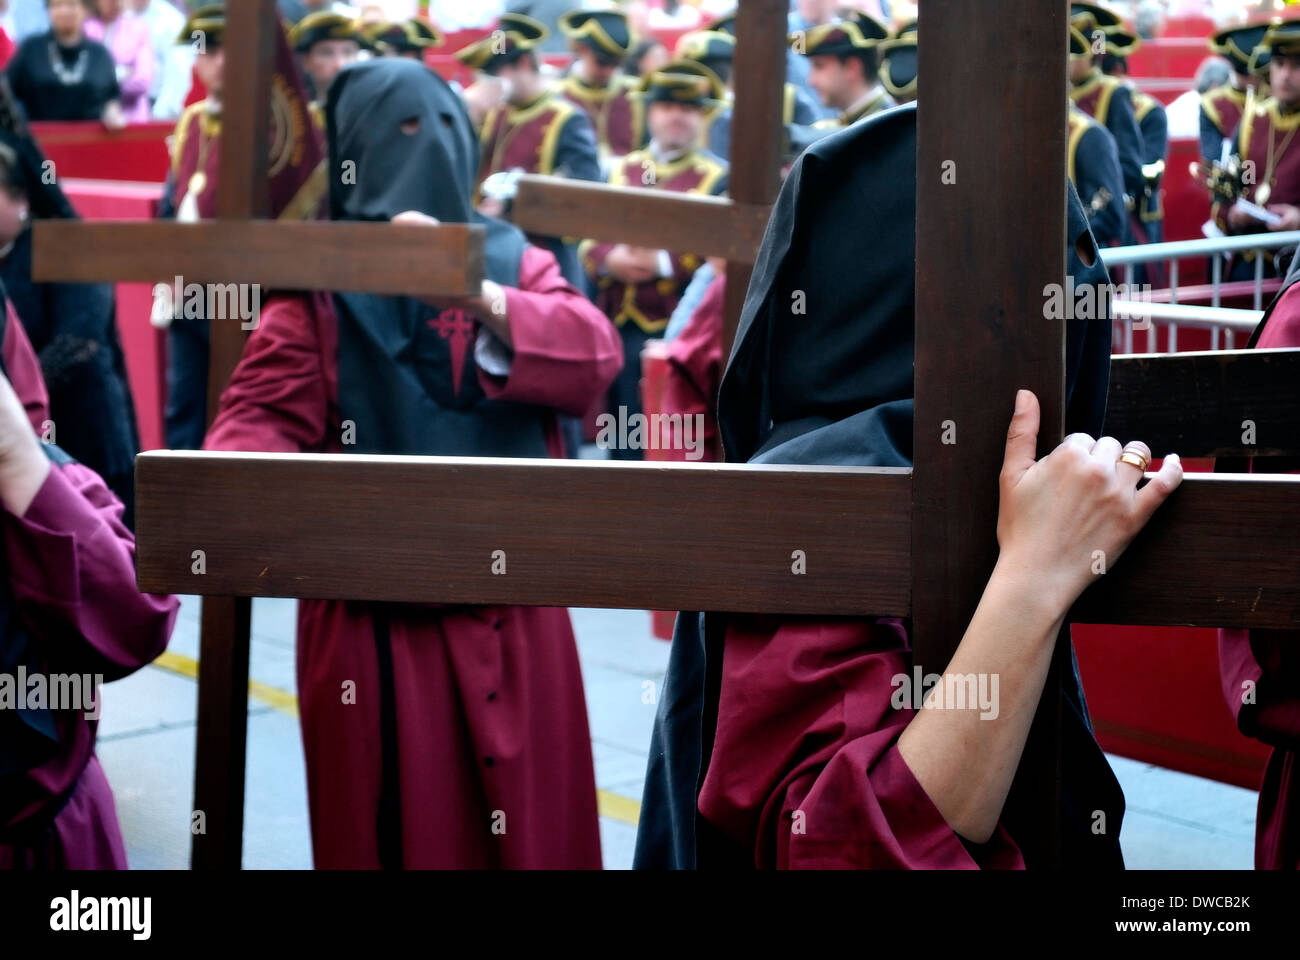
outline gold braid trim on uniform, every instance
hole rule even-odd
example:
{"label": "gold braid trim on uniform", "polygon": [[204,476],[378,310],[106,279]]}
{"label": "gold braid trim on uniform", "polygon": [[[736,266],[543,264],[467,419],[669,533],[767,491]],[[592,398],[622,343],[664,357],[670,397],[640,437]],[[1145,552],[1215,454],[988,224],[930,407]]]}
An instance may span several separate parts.
{"label": "gold braid trim on uniform", "polygon": [[1089,120],[1084,113],[1076,108],[1077,114],[1073,110],[1068,118],[1067,165],[1068,179],[1074,184],[1077,191],[1076,168],[1076,152],[1079,144],[1091,125]]}
{"label": "gold braid trim on uniform", "polygon": [[197,117],[201,136],[214,137],[220,135],[221,125],[220,116],[207,111],[208,99],[202,99],[185,108],[177,123],[173,136],[171,159],[171,168],[174,175],[179,170],[179,166],[187,140],[192,118]]}
{"label": "gold braid trim on uniform", "polygon": [[1224,134],[1222,117],[1217,107],[1214,102],[1214,94],[1221,88],[1217,88],[1201,95],[1200,101],[1202,110],[1210,120],[1215,129],[1221,134]]}
{"label": "gold braid trim on uniform", "polygon": [[[663,164],[655,163],[648,149],[641,149],[630,152],[610,174],[609,181],[611,185],[627,185],[626,170],[633,165],[643,166],[647,160],[652,165],[657,185],[692,167],[702,174],[701,181],[689,190],[672,192],[709,195],[722,177],[726,174],[728,167],[694,147],[679,159]],[[610,320],[620,329],[630,320],[646,333],[652,335],[663,332],[671,318],[653,319],[647,316],[635,304],[638,285],[625,284],[622,302],[618,314]],[[685,265],[689,266],[688,260],[694,259],[698,266],[699,258],[692,254],[679,254]],[[657,283],[672,278],[657,278],[649,282]],[[607,287],[608,283],[600,284]]]}
{"label": "gold braid trim on uniform", "polygon": [[579,108],[569,102],[556,97],[552,97],[555,109],[555,114],[551,119],[539,149],[539,174],[550,174],[553,170],[558,141],[564,127],[570,118],[574,116]]}
{"label": "gold braid trim on uniform", "polygon": [[783,123],[788,125],[794,122],[794,115],[796,100],[794,84],[786,83],[783,89]]}

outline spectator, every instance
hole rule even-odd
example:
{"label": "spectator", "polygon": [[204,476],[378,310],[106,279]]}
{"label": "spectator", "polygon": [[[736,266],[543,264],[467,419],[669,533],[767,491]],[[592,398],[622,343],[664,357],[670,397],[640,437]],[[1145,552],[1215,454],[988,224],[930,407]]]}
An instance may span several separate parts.
{"label": "spectator", "polygon": [[148,24],[142,19],[126,13],[123,0],[93,0],[100,14],[85,21],[84,35],[91,40],[103,43],[113,57],[120,93],[123,112],[128,122],[144,122],[150,118],[151,108],[149,96],[154,74],[154,56]]}
{"label": "spectator", "polygon": [[190,84],[190,77],[195,51],[192,45],[175,43],[185,24],[185,18],[169,0],[130,0],[130,10],[148,26],[153,59],[153,74],[149,92],[152,118],[159,120],[174,119],[180,115]]}
{"label": "spectator", "polygon": [[67,121],[100,120],[112,130],[125,125],[114,61],[107,48],[86,36],[84,29],[88,10],[81,0],[45,0],[51,29],[24,39],[6,70],[13,92],[22,104],[30,121]]}

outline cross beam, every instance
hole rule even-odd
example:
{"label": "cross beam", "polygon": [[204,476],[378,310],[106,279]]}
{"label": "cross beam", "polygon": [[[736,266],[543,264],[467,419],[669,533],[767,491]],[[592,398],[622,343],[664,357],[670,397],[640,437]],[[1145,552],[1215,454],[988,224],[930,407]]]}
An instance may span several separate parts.
{"label": "cross beam", "polygon": [[[917,480],[909,469],[655,464],[334,455],[151,452],[136,461],[140,522],[137,564],[141,588],[153,592],[413,602],[584,606],[846,616],[917,616],[932,602],[913,604],[915,520],[908,518]],[[1149,527],[1079,605],[1102,622],[1259,628],[1290,626],[1300,605],[1300,512],[1300,475],[1228,479],[1220,475],[1190,475]],[[194,574],[194,550],[204,551],[205,573]],[[1263,556],[1254,544],[1266,539],[1281,546]]]}
{"label": "cross beam", "polygon": [[718,256],[732,262],[753,264],[770,214],[770,204],[742,204],[725,198],[565,180],[550,176],[528,175],[519,179],[512,219],[516,226],[533,234],[583,237],[592,240],[688,251],[703,257]]}
{"label": "cross beam", "polygon": [[[120,221],[90,222],[50,220],[37,222],[33,259],[33,280],[84,283],[169,281],[179,275],[185,282],[257,284],[268,290],[298,290],[318,287],[322,275],[336,278],[338,290],[423,296],[454,296],[478,293],[483,275],[483,227],[458,224],[432,229],[422,225],[357,222],[223,220],[195,223]],[[231,325],[213,324],[212,337],[224,340]],[[78,250],[78,257],[68,258],[68,249]]]}

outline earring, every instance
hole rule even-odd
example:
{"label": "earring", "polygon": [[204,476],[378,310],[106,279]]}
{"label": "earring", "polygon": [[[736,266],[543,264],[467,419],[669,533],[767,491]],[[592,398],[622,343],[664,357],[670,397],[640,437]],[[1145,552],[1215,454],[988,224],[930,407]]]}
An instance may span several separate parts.
{"label": "earring", "polygon": [[24,206],[24,207],[19,208],[18,217],[21,222],[26,222],[28,218],[28,208]]}

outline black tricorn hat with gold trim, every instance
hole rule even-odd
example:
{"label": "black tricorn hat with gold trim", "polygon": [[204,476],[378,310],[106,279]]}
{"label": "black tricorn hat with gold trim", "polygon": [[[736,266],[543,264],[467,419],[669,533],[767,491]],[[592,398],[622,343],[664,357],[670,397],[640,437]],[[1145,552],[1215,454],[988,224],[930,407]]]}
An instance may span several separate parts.
{"label": "black tricorn hat with gold trim", "polygon": [[1259,46],[1266,47],[1272,57],[1284,56],[1291,57],[1300,56],[1300,21],[1294,20],[1275,21],[1269,25],[1268,30]]}
{"label": "black tricorn hat with gold trim", "polygon": [[202,50],[219,48],[223,42],[225,23],[225,4],[215,3],[205,5],[195,9],[186,22],[176,40],[177,44],[196,44],[202,39]]}
{"label": "black tricorn hat with gold trim", "polygon": [[405,21],[391,22],[381,22],[369,25],[363,29],[362,34],[364,41],[381,51],[390,50],[402,52],[419,52],[426,48],[442,46],[444,39],[443,35],[424,21],[413,18]]}
{"label": "black tricorn hat with gold trim", "polygon": [[297,52],[304,53],[317,43],[329,40],[353,40],[360,44],[361,40],[360,26],[358,21],[338,13],[322,10],[307,15],[297,22],[288,33],[288,41],[291,48]]}
{"label": "black tricorn hat with gold trim", "polygon": [[632,95],[645,103],[668,102],[708,109],[720,108],[725,102],[725,87],[718,76],[705,65],[689,60],[674,60],[643,78],[639,87]]}
{"label": "black tricorn hat with gold trim", "polygon": [[[1208,46],[1211,51],[1227,59],[1237,73],[1245,75],[1252,72],[1252,57],[1263,42],[1271,24],[1267,23],[1238,24],[1218,31],[1209,38]],[[1266,66],[1269,59],[1267,48],[1260,56],[1262,63],[1256,62],[1256,66]]]}
{"label": "black tricorn hat with gold trim", "polygon": [[1123,19],[1118,13],[1104,6],[1095,3],[1081,2],[1070,2],[1070,17],[1071,23],[1087,36],[1093,29],[1100,29],[1107,32],[1115,28],[1123,27]]}
{"label": "black tricorn hat with gold trim", "polygon": [[1121,57],[1126,57],[1136,52],[1141,46],[1141,41],[1138,36],[1121,26],[1105,31],[1106,37],[1106,52],[1112,56]]}
{"label": "black tricorn hat with gold trim", "polygon": [[1069,35],[1069,55],[1072,59],[1077,58],[1090,58],[1094,55],[1089,38],[1084,35],[1076,25],[1072,24],[1068,27]]}
{"label": "black tricorn hat with gold trim", "polygon": [[889,94],[900,102],[914,100],[917,96],[918,57],[917,34],[914,32],[898,36],[882,43],[879,48],[881,56],[881,61],[878,72],[881,83]]}
{"label": "black tricorn hat with gold trim", "polygon": [[731,62],[734,58],[736,41],[733,35],[719,31],[708,31],[702,30],[685,33],[678,41],[674,54],[676,59],[690,60],[708,65],[712,61]]}
{"label": "black tricorn hat with gold trim", "polygon": [[560,31],[572,41],[587,47],[609,62],[617,62],[628,56],[635,46],[636,38],[629,25],[628,18],[624,12],[615,10],[574,10],[560,17],[558,24]]}
{"label": "black tricorn hat with gold trim", "polygon": [[788,44],[796,52],[808,57],[827,55],[845,55],[872,51],[891,36],[885,24],[864,13],[859,13],[852,19],[838,20],[823,24],[806,31],[795,31],[788,36]]}
{"label": "black tricorn hat with gold trim", "polygon": [[530,52],[551,34],[549,29],[539,21],[522,14],[505,13],[501,15],[496,26],[490,34],[456,52],[454,57],[473,69],[491,73],[513,62],[526,53]]}

